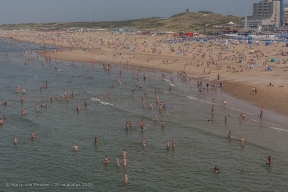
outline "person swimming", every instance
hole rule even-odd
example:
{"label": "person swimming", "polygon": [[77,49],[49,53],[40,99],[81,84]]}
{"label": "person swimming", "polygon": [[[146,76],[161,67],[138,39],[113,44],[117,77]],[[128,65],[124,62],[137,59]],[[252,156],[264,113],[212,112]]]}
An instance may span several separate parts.
{"label": "person swimming", "polygon": [[218,173],[219,171],[219,170],[216,166],[214,169],[214,173]]}

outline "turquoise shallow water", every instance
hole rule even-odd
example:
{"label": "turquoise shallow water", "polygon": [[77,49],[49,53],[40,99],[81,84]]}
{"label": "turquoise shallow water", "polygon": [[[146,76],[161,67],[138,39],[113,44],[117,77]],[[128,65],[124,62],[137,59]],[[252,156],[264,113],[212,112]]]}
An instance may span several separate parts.
{"label": "turquoise shallow water", "polygon": [[[35,54],[24,53],[25,51],[37,49],[38,45],[0,39],[0,101],[7,100],[8,106],[0,105],[0,118],[5,114],[7,118],[0,128],[0,185],[1,191],[195,191],[284,191],[288,188],[287,149],[288,140],[287,117],[266,110],[262,121],[259,117],[259,109],[222,93],[220,88],[211,88],[199,96],[195,81],[185,84],[173,74],[166,74],[166,80],[173,76],[174,80],[171,93],[168,92],[169,82],[161,80],[161,73],[145,70],[138,73],[139,80],[129,71],[114,65],[109,75],[102,66],[79,63],[73,65],[69,62],[53,61],[49,64]],[[160,100],[167,102],[167,108],[160,114],[155,103],[155,87],[160,88],[157,94]],[[75,96],[68,101],[56,102],[54,96],[61,95],[66,91],[69,96],[74,89]],[[212,97],[216,100],[215,107],[214,122],[209,122],[205,119],[211,118]],[[173,137],[176,141],[176,148],[166,151],[165,144],[167,140],[171,143]],[[265,163],[269,155],[273,156],[273,167],[266,169]],[[127,167],[123,167],[122,150],[127,150]],[[143,116],[145,124],[144,132],[137,126]],[[133,120],[133,127],[126,132],[125,123]],[[145,97],[146,107],[142,107],[141,97],[145,92],[149,95]],[[246,113],[246,119],[241,122],[237,119],[241,113]],[[228,130],[234,130],[233,139],[227,139]],[[127,174],[129,178],[129,184],[124,186],[123,177]],[[23,87],[26,91],[23,104],[20,101]],[[115,167],[115,158],[119,158],[121,162],[120,168]],[[107,155],[110,163],[104,167],[103,158]],[[48,88],[41,91],[39,87],[45,84],[49,79]],[[34,131],[36,137],[33,141],[29,137],[30,131]],[[240,136],[245,137],[245,146],[240,145]],[[141,144],[143,138],[146,138],[147,145],[144,149]],[[77,142],[80,151],[74,153],[73,148]],[[219,167],[220,172],[216,174],[212,173],[215,166]],[[153,111],[146,108],[150,102],[154,105]],[[161,117],[165,118],[165,127],[162,127],[160,121]],[[18,145],[13,144],[13,136],[18,137]],[[225,109],[222,104],[224,98],[229,106]],[[84,109],[79,113],[75,112],[78,105]],[[228,114],[231,115],[225,125],[224,116]],[[95,148],[94,137],[99,140],[99,145]],[[103,95],[103,102],[93,97]],[[155,123],[152,119],[155,113],[159,120]],[[25,108],[28,114],[22,117],[21,112]],[[117,79],[122,79],[122,86],[117,84]],[[116,84],[114,89],[108,88],[111,83]],[[34,108],[39,100],[39,112]],[[19,86],[19,94],[15,92],[15,86]],[[135,90],[133,100],[131,90],[133,86]],[[134,85],[142,83],[142,89]],[[147,77],[144,82],[143,78],[144,71]],[[54,97],[54,101],[50,103],[50,97]],[[121,68],[122,76],[117,75]],[[173,106],[174,114],[169,113]],[[111,99],[106,95],[110,91]],[[246,120],[252,117],[252,123]],[[68,184],[79,185],[67,187]],[[83,106],[87,99],[87,107]],[[94,79],[88,79],[91,74]],[[43,184],[47,186],[35,186]],[[20,55],[20,51],[25,55]]]}

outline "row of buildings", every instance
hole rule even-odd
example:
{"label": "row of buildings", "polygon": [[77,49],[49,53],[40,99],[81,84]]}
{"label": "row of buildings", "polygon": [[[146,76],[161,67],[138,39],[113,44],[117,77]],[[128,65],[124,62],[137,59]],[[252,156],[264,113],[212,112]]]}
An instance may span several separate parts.
{"label": "row of buildings", "polygon": [[248,16],[247,21],[247,25],[243,27],[250,28],[260,29],[263,28],[275,28],[288,26],[288,6],[283,5],[283,0],[263,0],[261,1],[253,4],[253,14],[252,16]]}

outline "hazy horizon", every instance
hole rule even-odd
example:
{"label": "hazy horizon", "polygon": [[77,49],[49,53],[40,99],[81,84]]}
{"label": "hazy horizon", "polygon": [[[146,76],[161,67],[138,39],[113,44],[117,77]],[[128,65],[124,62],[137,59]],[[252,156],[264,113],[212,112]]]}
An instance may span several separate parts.
{"label": "hazy horizon", "polygon": [[[156,1],[150,0],[143,1],[129,0],[109,0],[109,2],[101,0],[85,0],[81,1],[77,0],[64,0],[60,1],[54,0],[45,1],[35,0],[10,0],[0,5],[0,25],[5,24],[30,23],[42,23],[65,22],[110,21],[128,20],[152,17],[169,17],[175,14],[183,12],[188,8],[190,12],[209,11],[225,15],[232,15],[241,17],[245,17],[245,11],[246,1],[232,0],[213,0],[213,4],[210,0],[181,0],[177,1],[167,0],[160,0]],[[248,15],[252,15],[252,4],[260,0],[247,0],[248,6]],[[288,0],[284,0],[284,3],[288,3]]]}

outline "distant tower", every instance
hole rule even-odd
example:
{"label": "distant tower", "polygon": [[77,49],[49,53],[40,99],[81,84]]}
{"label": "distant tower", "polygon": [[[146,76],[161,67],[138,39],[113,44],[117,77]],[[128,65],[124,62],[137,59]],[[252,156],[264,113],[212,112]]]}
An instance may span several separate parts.
{"label": "distant tower", "polygon": [[284,10],[283,0],[280,0],[280,25],[282,28],[283,24]]}
{"label": "distant tower", "polygon": [[245,20],[244,29],[247,29],[248,27],[247,13],[247,0],[246,2],[246,7]]}
{"label": "distant tower", "polygon": [[189,13],[189,9],[186,9],[186,13]]}

